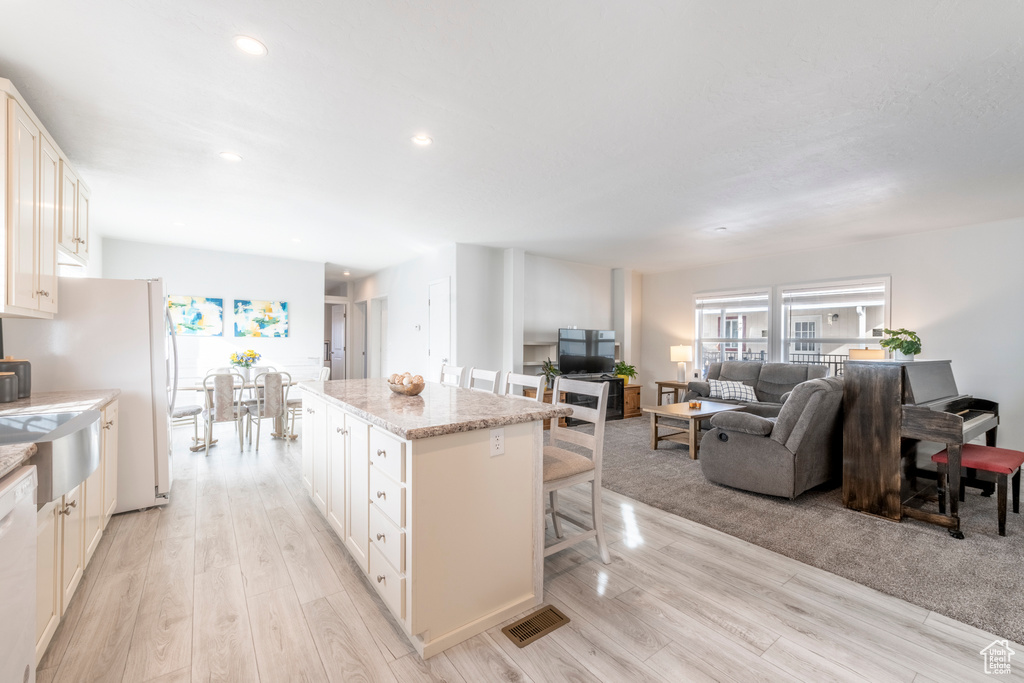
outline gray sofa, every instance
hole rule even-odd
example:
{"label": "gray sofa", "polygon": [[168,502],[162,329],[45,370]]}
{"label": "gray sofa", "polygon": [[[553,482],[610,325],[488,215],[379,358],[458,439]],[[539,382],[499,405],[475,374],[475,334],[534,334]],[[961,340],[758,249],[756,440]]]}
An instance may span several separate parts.
{"label": "gray sofa", "polygon": [[777,418],[770,419],[738,411],[715,414],[711,420],[712,429],[704,435],[700,450],[700,463],[705,477],[711,482],[749,491],[792,499],[810,488],[840,477],[842,465],[842,435],[841,412],[843,393],[843,378],[827,378],[807,381],[797,386],[783,406]]}
{"label": "gray sofa", "polygon": [[751,413],[764,417],[773,417],[779,414],[787,394],[799,384],[811,379],[824,378],[828,371],[827,366],[821,365],[778,363],[763,363],[755,361],[726,361],[710,364],[707,379],[738,381],[752,387],[759,402],[753,403],[732,400],[710,399],[710,384],[706,381],[689,381],[686,400],[698,400],[704,398],[718,402],[737,404],[746,406],[743,412]]}

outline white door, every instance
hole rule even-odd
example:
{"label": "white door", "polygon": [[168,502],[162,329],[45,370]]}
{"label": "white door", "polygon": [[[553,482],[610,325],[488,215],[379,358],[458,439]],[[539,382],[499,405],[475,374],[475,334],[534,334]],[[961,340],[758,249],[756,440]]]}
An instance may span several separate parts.
{"label": "white door", "polygon": [[446,278],[430,283],[428,296],[429,314],[429,365],[426,377],[429,381],[439,381],[442,365],[450,363],[451,351],[451,325],[450,278]]}
{"label": "white door", "polygon": [[373,378],[379,378],[383,376],[387,367],[387,297],[373,298],[369,303],[369,316],[367,328],[367,357],[368,377]]}
{"label": "white door", "polygon": [[347,305],[343,304],[331,306],[331,338],[329,359],[331,372],[330,379],[346,379],[346,337]]}
{"label": "white door", "polygon": [[354,306],[350,322],[352,327],[350,335],[352,350],[351,358],[352,378],[367,378],[366,351],[367,302],[358,302]]}

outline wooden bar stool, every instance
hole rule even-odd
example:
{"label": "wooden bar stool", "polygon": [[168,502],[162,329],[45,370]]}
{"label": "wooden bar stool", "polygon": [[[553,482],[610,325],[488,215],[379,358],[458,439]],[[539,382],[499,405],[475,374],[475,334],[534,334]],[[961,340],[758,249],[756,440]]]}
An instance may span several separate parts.
{"label": "wooden bar stool", "polygon": [[[980,470],[995,473],[997,478],[998,531],[1000,536],[1006,536],[1007,480],[1012,474],[1012,491],[1013,513],[1019,513],[1019,500],[1021,467],[1024,463],[1024,452],[1007,449],[971,444],[966,444],[962,447],[961,466],[970,470]],[[945,493],[948,462],[948,454],[945,450],[932,456],[932,460],[938,464],[938,483],[940,512],[945,513],[946,497]],[[965,481],[962,477],[960,490],[956,492],[950,491],[950,495],[957,495],[962,502]]]}

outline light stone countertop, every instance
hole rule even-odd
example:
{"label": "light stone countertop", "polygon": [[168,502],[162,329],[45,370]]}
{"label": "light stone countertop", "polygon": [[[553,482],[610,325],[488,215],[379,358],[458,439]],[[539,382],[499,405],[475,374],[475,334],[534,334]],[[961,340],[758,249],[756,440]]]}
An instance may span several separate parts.
{"label": "light stone countertop", "polygon": [[[42,414],[62,412],[78,412],[86,410],[102,408],[120,395],[120,390],[93,390],[46,392],[33,393],[31,397],[8,403],[0,403],[0,417],[29,414]],[[33,442],[0,446],[0,479],[19,467],[38,450]]]}
{"label": "light stone countertop", "polygon": [[384,379],[363,379],[299,383],[299,388],[317,395],[365,420],[405,439],[420,439],[559,417],[570,415],[572,410],[566,407],[556,407],[534,401],[500,396],[428,382],[420,395],[412,397],[393,393]]}

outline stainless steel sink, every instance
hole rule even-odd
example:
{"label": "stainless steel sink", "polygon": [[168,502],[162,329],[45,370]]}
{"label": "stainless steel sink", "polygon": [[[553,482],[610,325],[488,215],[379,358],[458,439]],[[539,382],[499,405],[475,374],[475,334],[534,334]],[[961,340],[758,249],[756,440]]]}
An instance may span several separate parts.
{"label": "stainless steel sink", "polygon": [[101,456],[101,412],[96,409],[77,412],[19,415],[0,417],[0,445],[32,442],[37,445],[37,453],[28,461],[37,467],[38,484],[37,495],[37,506],[41,508],[45,504],[69,492],[91,475],[99,465]]}

